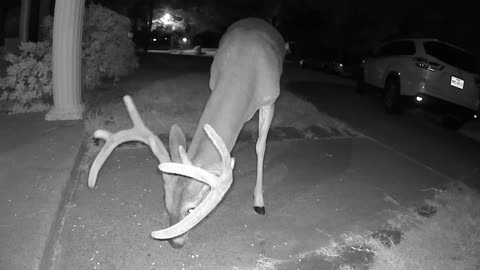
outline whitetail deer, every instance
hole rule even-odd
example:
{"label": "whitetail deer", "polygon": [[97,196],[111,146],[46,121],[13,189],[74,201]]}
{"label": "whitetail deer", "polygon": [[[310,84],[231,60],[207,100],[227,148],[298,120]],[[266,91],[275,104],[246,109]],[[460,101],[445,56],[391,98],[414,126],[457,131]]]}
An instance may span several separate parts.
{"label": "whitetail deer", "polygon": [[212,64],[209,85],[212,92],[204,110],[187,152],[185,135],[177,125],[172,126],[170,132],[169,155],[164,145],[143,123],[130,97],[125,95],[124,100],[134,125],[132,129],[113,134],[103,130],[97,130],[93,136],[107,141],[92,165],[88,181],[89,187],[94,187],[99,170],[115,147],[126,141],[140,141],[150,146],[153,153],[160,162],[159,169],[163,172],[166,208],[170,219],[170,227],[162,230],[151,232],[154,239],[168,239],[172,246],[178,248],[186,243],[189,231],[209,214],[218,204],[228,190],[233,180],[232,172],[235,161],[230,157],[230,153],[244,124],[259,110],[259,132],[256,145],[257,163],[257,177],[254,192],[254,210],[260,214],[265,214],[262,185],[263,177],[263,163],[267,136],[274,113],[274,104],[280,92],[280,81],[285,53],[285,44],[281,35],[273,26],[262,20],[254,18],[247,18],[232,24],[221,39],[220,45]]}

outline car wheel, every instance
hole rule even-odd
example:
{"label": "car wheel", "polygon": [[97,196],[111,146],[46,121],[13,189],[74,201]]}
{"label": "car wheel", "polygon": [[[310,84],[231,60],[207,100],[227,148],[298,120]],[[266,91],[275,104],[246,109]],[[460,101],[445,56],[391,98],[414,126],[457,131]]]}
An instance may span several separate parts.
{"label": "car wheel", "polygon": [[386,82],[384,88],[384,106],[386,111],[391,114],[400,113],[402,110],[401,98],[400,93],[400,83],[398,78],[393,77],[389,77]]}
{"label": "car wheel", "polygon": [[366,87],[364,79],[364,71],[365,70],[361,69],[358,74],[357,78],[356,93],[361,94],[365,93]]}

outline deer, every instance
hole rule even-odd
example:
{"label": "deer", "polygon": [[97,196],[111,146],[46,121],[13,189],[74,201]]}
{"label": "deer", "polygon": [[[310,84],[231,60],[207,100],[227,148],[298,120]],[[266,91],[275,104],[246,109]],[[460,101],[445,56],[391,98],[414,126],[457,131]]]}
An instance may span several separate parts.
{"label": "deer", "polygon": [[263,166],[267,137],[274,114],[275,103],[280,93],[280,80],[283,69],[283,62],[286,52],[286,47],[283,37],[270,23],[258,18],[244,18],[230,25],[220,40],[218,49],[211,64],[209,86],[211,92],[188,148],[184,133],[176,123],[171,126],[169,136],[169,152],[157,136],[145,126],[130,96],[124,96],[123,100],[133,123],[133,127],[113,134],[105,130],[97,130],[92,137],[102,139],[105,143],[91,166],[88,178],[88,186],[94,189],[100,169],[117,146],[127,141],[139,141],[149,146],[153,154],[157,158],[164,182],[165,204],[169,219],[169,227],[152,232],[151,237],[158,240],[168,240],[172,247],[180,248],[187,243],[189,231],[210,214],[222,200],[233,182],[233,171],[235,160],[230,154],[244,125],[258,112],[258,136],[255,147],[257,159],[257,169],[256,182],[253,194],[253,209],[258,214],[265,215],[263,191]]}

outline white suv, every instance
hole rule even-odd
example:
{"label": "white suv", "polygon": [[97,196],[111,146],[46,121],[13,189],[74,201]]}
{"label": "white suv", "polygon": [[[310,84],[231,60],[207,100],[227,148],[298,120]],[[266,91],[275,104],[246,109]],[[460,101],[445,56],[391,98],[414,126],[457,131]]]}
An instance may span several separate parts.
{"label": "white suv", "polygon": [[435,108],[440,108],[439,112],[449,116],[455,116],[459,123],[476,116],[480,107],[480,82],[475,59],[471,54],[460,48],[436,39],[400,39],[384,43],[369,53],[368,57],[361,65],[361,70],[359,77],[358,91],[362,92],[366,84],[384,89],[384,104],[387,112],[394,113],[401,111],[403,103],[405,97],[410,97],[419,105],[435,105]]}

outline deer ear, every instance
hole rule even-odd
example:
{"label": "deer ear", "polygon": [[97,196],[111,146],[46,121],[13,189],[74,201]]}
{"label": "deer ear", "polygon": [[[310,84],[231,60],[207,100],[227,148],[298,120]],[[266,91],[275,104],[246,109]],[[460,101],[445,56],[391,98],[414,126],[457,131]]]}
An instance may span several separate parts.
{"label": "deer ear", "polygon": [[177,124],[173,124],[175,125],[172,125],[170,130],[169,145],[170,154],[172,162],[182,163],[182,160],[179,151],[179,146],[182,146],[185,150],[186,148],[186,139],[184,134],[180,128]]}

